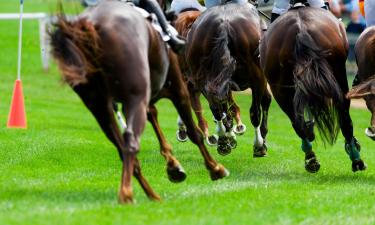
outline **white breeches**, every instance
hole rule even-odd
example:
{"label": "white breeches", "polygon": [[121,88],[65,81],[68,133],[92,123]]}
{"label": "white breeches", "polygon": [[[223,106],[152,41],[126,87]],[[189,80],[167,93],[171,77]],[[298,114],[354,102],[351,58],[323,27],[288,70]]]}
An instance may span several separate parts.
{"label": "white breeches", "polygon": [[[290,7],[290,3],[289,5],[290,0],[275,0],[274,6],[272,12],[280,15],[284,14]],[[325,6],[324,1],[325,0],[308,0],[308,4],[309,3],[311,7],[321,8],[321,7]]]}
{"label": "white breeches", "polygon": [[176,14],[180,13],[182,10],[190,8],[194,8],[197,9],[202,12],[202,10],[203,12],[206,8],[201,5],[198,1],[199,0],[173,0],[171,4],[171,11],[172,9],[175,13]]}
{"label": "white breeches", "polygon": [[375,0],[365,0],[364,5],[365,3],[365,15],[366,23],[367,27],[374,26],[375,24]]}

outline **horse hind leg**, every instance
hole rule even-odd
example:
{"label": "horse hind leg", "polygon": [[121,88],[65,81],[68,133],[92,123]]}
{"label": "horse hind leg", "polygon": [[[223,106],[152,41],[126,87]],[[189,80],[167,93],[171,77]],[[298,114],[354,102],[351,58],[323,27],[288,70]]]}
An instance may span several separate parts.
{"label": "horse hind leg", "polygon": [[[364,170],[368,167],[361,158],[360,153],[361,147],[358,141],[353,134],[353,124],[349,113],[350,105],[350,100],[344,97],[342,103],[336,103],[335,106],[337,108],[341,130],[343,135],[345,139],[345,150],[352,162],[352,171],[354,172]],[[345,64],[343,64],[342,68],[337,70],[335,76],[337,80],[342,91],[343,97],[349,90],[348,84],[346,76],[346,71]]]}
{"label": "horse hind leg", "polygon": [[[253,157],[263,157],[267,155],[267,147],[265,143],[265,136],[262,135],[261,128],[262,130],[261,121],[261,117],[262,117],[261,113],[261,109],[262,99],[266,90],[266,84],[264,82],[258,81],[260,82],[255,82],[260,86],[256,87],[252,87],[252,103],[250,109],[250,118],[251,122],[254,127],[255,131],[255,135],[253,149]],[[267,123],[265,122],[267,118],[264,118],[263,125]]]}
{"label": "horse hind leg", "polygon": [[147,114],[149,122],[151,123],[159,141],[160,147],[160,152],[162,156],[166,159],[167,163],[167,171],[168,177],[171,182],[181,182],[185,180],[186,178],[186,174],[182,166],[181,166],[179,161],[173,156],[172,151],[172,147],[167,141],[160,127],[157,117],[158,112],[157,111],[156,107],[154,105],[150,105],[148,109],[148,113]]}
{"label": "horse hind leg", "polygon": [[200,95],[201,95],[200,91],[195,88],[193,84],[189,83],[188,84],[188,89],[190,96],[191,104],[195,114],[198,120],[198,126],[202,131],[204,135],[206,141],[209,146],[217,146],[218,139],[217,135],[210,135],[209,132],[208,128],[208,124],[203,115],[203,111],[200,99]]}
{"label": "horse hind leg", "polygon": [[150,199],[156,201],[160,201],[160,196],[156,193],[153,190],[141,173],[141,169],[139,160],[136,158],[134,162],[134,169],[133,174],[140,184],[142,188],[148,197]]}
{"label": "horse hind leg", "polygon": [[297,120],[294,110],[293,99],[295,92],[293,89],[287,88],[282,88],[279,90],[273,90],[275,100],[277,101],[282,110],[286,113],[289,118],[296,133],[301,139],[301,149],[305,155],[305,170],[311,173],[315,173],[318,172],[320,168],[320,164],[314,151],[313,150],[312,141],[309,140],[306,134],[306,123],[302,124],[298,124],[297,121],[305,121],[303,120]]}
{"label": "horse hind leg", "polygon": [[229,175],[229,172],[222,165],[217,163],[211,156],[207,150],[204,144],[203,140],[203,136],[199,129],[195,126],[194,121],[192,118],[191,109],[187,95],[185,95],[185,99],[176,97],[172,98],[172,102],[173,102],[179,114],[186,125],[188,135],[190,139],[194,144],[198,145],[200,151],[204,159],[206,167],[210,172],[211,180],[215,180],[223,178]]}
{"label": "horse hind leg", "polygon": [[146,93],[128,93],[124,94],[125,98],[123,102],[126,107],[123,107],[123,112],[126,117],[127,127],[123,135],[125,146],[124,158],[123,167],[122,179],[119,197],[119,202],[127,202],[130,196],[132,196],[132,188],[131,179],[132,175],[135,175],[146,194],[150,198],[154,200],[159,200],[160,198],[154,193],[152,189],[147,183],[145,179],[140,174],[140,167],[136,169],[137,160],[136,156],[139,151],[140,145],[140,137],[144,129],[147,115],[147,109],[148,105]]}

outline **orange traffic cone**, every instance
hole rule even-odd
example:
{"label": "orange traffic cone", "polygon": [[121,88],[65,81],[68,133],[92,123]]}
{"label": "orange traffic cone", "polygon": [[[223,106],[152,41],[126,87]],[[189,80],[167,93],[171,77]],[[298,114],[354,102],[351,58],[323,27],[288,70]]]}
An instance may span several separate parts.
{"label": "orange traffic cone", "polygon": [[26,116],[25,109],[23,92],[22,87],[22,83],[20,79],[15,80],[15,85],[14,87],[12,100],[8,120],[7,127],[10,128],[27,128]]}

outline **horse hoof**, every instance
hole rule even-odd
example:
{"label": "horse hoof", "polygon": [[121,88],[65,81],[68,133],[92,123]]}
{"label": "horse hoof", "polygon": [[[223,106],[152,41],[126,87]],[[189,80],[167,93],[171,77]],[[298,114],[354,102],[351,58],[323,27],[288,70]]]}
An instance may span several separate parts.
{"label": "horse hoof", "polygon": [[232,148],[230,149],[235,149],[237,146],[237,139],[236,141],[235,137],[229,137],[228,140],[228,145]]}
{"label": "horse hoof", "polygon": [[186,142],[188,139],[187,131],[185,130],[179,130],[181,129],[177,130],[176,135],[176,137],[179,142]]}
{"label": "horse hoof", "polygon": [[180,165],[176,166],[173,166],[167,167],[167,171],[168,177],[169,180],[174,183],[178,183],[184,181],[186,178],[186,174],[182,166]]}
{"label": "horse hoof", "polygon": [[215,169],[210,171],[210,176],[213,181],[227,177],[231,174],[230,173],[223,165],[219,164],[215,167]]}
{"label": "horse hoof", "polygon": [[267,147],[265,143],[263,145],[259,147],[255,146],[253,148],[253,156],[254,158],[258,158],[267,156]]}
{"label": "horse hoof", "polygon": [[231,153],[232,149],[231,144],[230,146],[229,141],[227,137],[219,137],[218,141],[217,150],[220,155],[225,156]]}
{"label": "horse hoof", "polygon": [[354,160],[352,163],[352,171],[354,172],[366,170],[367,166],[363,161],[364,160],[359,159],[361,160]]}
{"label": "horse hoof", "polygon": [[320,168],[320,164],[318,160],[314,157],[313,157],[309,159],[306,159],[305,162],[305,167],[306,171],[311,172],[309,173],[314,173],[318,172]]}
{"label": "horse hoof", "polygon": [[234,131],[235,134],[241,136],[239,135],[243,135],[246,131],[247,128],[246,127],[244,124],[239,124],[235,126],[233,131]]}
{"label": "horse hoof", "polygon": [[375,133],[372,127],[370,127],[366,129],[365,132],[366,136],[367,136],[373,140],[375,140]]}
{"label": "horse hoof", "polygon": [[206,140],[207,144],[210,146],[217,146],[218,142],[218,138],[217,135],[211,135],[207,137]]}

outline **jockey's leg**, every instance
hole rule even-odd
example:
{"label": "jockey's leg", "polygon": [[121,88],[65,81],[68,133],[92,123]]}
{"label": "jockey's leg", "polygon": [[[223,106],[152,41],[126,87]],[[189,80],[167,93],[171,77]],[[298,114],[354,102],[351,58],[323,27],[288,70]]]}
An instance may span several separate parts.
{"label": "jockey's leg", "polygon": [[151,13],[155,14],[161,27],[166,34],[171,38],[168,42],[168,43],[173,50],[177,53],[181,53],[184,49],[185,45],[185,40],[181,39],[170,30],[168,23],[166,19],[162,10],[158,4],[156,0],[134,0],[134,3],[140,7]]}
{"label": "jockey's leg", "polygon": [[307,1],[310,6],[316,8],[326,8],[326,6],[324,0],[309,0]]}
{"label": "jockey's leg", "polygon": [[202,12],[206,9],[206,8],[201,5],[197,0],[173,0],[171,4],[171,11],[174,11],[175,15],[178,15],[182,10],[192,8],[196,9]]}
{"label": "jockey's leg", "polygon": [[204,0],[205,6],[205,7],[209,8],[222,4],[223,1],[221,0]]}
{"label": "jockey's leg", "polygon": [[367,27],[374,26],[375,24],[375,1],[373,0],[365,0],[365,15],[366,23]]}
{"label": "jockey's leg", "polygon": [[272,12],[271,19],[271,23],[276,20],[279,16],[287,12],[290,6],[289,1],[290,0],[276,0],[274,4],[274,6]]}

